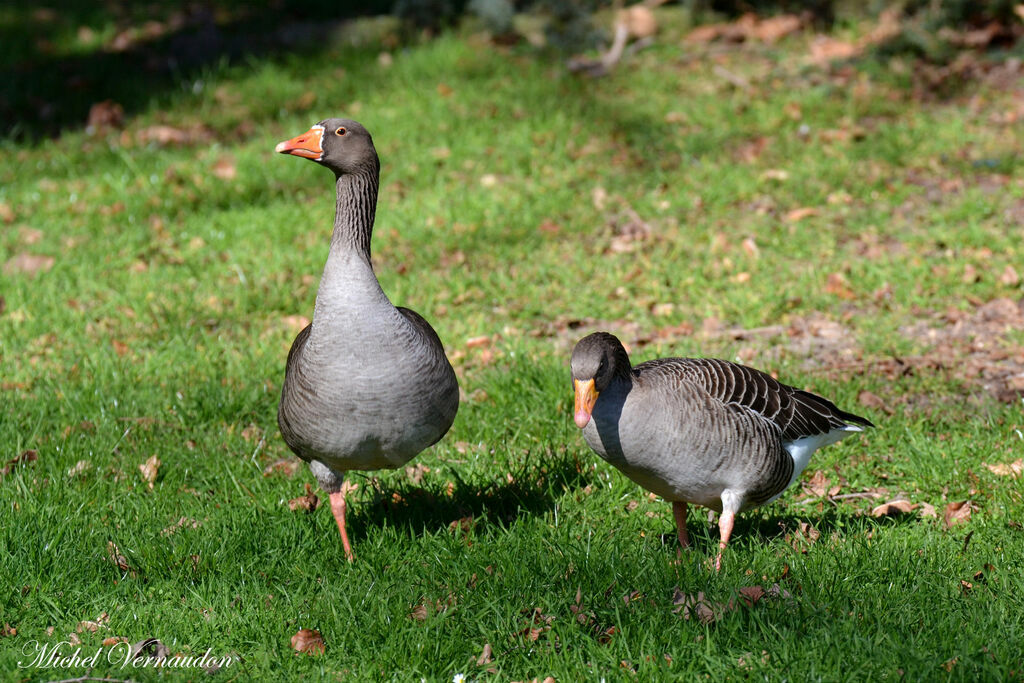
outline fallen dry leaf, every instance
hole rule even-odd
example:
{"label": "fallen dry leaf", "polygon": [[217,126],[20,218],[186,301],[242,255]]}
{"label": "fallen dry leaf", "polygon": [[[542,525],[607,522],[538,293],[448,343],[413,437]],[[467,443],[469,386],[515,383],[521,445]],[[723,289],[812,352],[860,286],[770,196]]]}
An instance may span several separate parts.
{"label": "fallen dry leaf", "polygon": [[824,497],[829,489],[830,480],[823,470],[816,470],[806,484],[805,487],[809,494],[815,497]]}
{"label": "fallen dry leaf", "polygon": [[963,501],[961,502],[952,502],[946,505],[944,512],[944,526],[948,529],[957,524],[969,521],[973,506],[972,501]]}
{"label": "fallen dry leaf", "polygon": [[181,528],[190,528],[194,529],[198,528],[199,524],[197,520],[181,516],[177,521],[162,530],[161,534],[165,536],[171,535]]}
{"label": "fallen dry leaf", "polygon": [[309,629],[301,629],[291,637],[291,647],[297,652],[309,655],[317,655],[324,654],[325,650],[325,643],[321,634],[317,631]]}
{"label": "fallen dry leaf", "polygon": [[274,474],[282,474],[288,477],[292,477],[297,473],[303,462],[293,457],[280,459],[266,466],[263,472],[263,477],[268,477]]}
{"label": "fallen dry leaf", "polygon": [[3,468],[0,468],[0,475],[5,475],[12,471],[17,464],[25,464],[37,460],[37,450],[30,449],[22,452],[20,455],[13,458],[6,463]]}
{"label": "fallen dry leaf", "polygon": [[254,423],[249,423],[241,432],[241,436],[247,441],[251,443],[256,442],[263,438],[263,429]]}
{"label": "fallen dry leaf", "polygon": [[898,499],[880,505],[872,509],[871,513],[874,517],[897,516],[901,514],[906,514],[911,512],[920,506],[904,499]]}
{"label": "fallen dry leaf", "polygon": [[49,271],[55,263],[55,259],[50,256],[39,255],[24,253],[20,253],[10,258],[4,265],[3,270],[4,274],[11,275],[18,273],[24,273],[29,275],[33,275],[39,272]]}
{"label": "fallen dry leaf", "polygon": [[105,647],[111,647],[120,643],[129,643],[128,639],[124,637],[115,636],[113,637],[109,637],[103,640],[101,644]]}
{"label": "fallen dry leaf", "polygon": [[9,623],[5,622],[2,630],[0,630],[0,636],[6,637],[13,636],[17,635],[17,628],[11,627]]}
{"label": "fallen dry leaf", "polygon": [[128,564],[127,560],[118,547],[113,541],[108,541],[107,548],[107,558],[121,571],[134,573]]}
{"label": "fallen dry leaf", "polygon": [[855,298],[855,294],[849,286],[848,282],[843,274],[838,272],[828,274],[826,281],[825,291],[842,299],[850,300]]}
{"label": "fallen dry leaf", "polygon": [[883,399],[874,393],[867,390],[863,390],[858,393],[858,401],[860,405],[870,408],[882,411],[888,414],[892,414],[892,409],[888,407]]}
{"label": "fallen dry leaf", "polygon": [[999,282],[1004,285],[1011,287],[1015,287],[1021,282],[1021,278],[1017,271],[1011,265],[1007,265],[999,277]]}
{"label": "fallen dry leaf", "polygon": [[999,476],[1010,476],[1015,478],[1024,473],[1024,458],[1020,458],[1011,463],[986,464],[985,466],[993,473]]}
{"label": "fallen dry leaf", "polygon": [[288,501],[289,509],[293,511],[304,510],[308,512],[312,512],[316,510],[319,503],[319,499],[313,492],[311,484],[305,483],[305,494]]}
{"label": "fallen dry leaf", "polygon": [[788,222],[798,222],[808,217],[819,215],[819,210],[812,207],[800,207],[787,212],[784,219]]}
{"label": "fallen dry leaf", "polygon": [[421,484],[425,474],[430,473],[430,468],[424,465],[417,463],[416,465],[407,467],[405,469],[405,473],[414,485],[419,485]]}
{"label": "fallen dry leaf", "polygon": [[79,460],[73,467],[69,469],[67,473],[69,477],[74,477],[90,469],[92,466],[91,462],[84,460]]}
{"label": "fallen dry leaf", "polygon": [[122,128],[124,120],[124,110],[122,105],[111,100],[105,100],[91,105],[88,115],[87,124],[87,130],[90,134],[97,133],[101,133],[111,128]]}
{"label": "fallen dry leaf", "polygon": [[476,661],[477,666],[483,666],[492,662],[493,658],[492,648],[490,644],[486,643],[484,646],[481,654]]}
{"label": "fallen dry leaf", "polygon": [[217,159],[213,165],[212,171],[215,176],[223,180],[233,180],[237,175],[237,171],[234,160],[229,156],[224,156]]}
{"label": "fallen dry leaf", "polygon": [[150,490],[154,489],[154,484],[158,475],[158,470],[161,464],[162,464],[158,456],[154,454],[144,463],[139,465],[139,470],[144,481],[146,481]]}

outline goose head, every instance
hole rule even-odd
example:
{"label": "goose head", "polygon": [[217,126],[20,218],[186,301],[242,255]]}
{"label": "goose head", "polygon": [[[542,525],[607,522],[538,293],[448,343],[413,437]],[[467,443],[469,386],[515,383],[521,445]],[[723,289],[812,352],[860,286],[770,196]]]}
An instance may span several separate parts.
{"label": "goose head", "polygon": [[580,340],[574,348],[571,358],[571,373],[575,392],[574,419],[577,426],[582,430],[589,422],[599,394],[608,387],[616,376],[630,373],[631,367],[627,353],[619,339],[609,333],[597,332]]}
{"label": "goose head", "polygon": [[333,170],[338,176],[375,170],[379,168],[379,160],[369,132],[359,123],[350,119],[332,118],[323,120],[313,125],[307,132],[288,140],[278,143],[275,148],[275,152],[293,155],[312,160]]}

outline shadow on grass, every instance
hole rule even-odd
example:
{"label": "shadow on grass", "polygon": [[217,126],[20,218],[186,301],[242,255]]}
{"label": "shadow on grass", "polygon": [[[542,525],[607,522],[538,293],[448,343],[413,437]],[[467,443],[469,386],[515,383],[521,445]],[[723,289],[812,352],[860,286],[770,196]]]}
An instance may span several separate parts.
{"label": "shadow on grass", "polygon": [[[85,3],[74,0],[53,0],[41,8],[38,3],[16,0],[6,9],[8,18],[0,26],[0,100],[0,135],[33,140],[56,136],[65,130],[84,127],[91,105],[109,99],[119,103],[127,116],[139,111],[161,95],[181,90],[182,84],[197,81],[210,66],[293,53],[316,54],[331,46],[330,35],[345,20],[389,9],[387,0],[360,3],[304,2],[285,0],[265,4],[257,10],[238,0],[214,0],[193,4],[147,5],[114,0],[103,3]],[[96,32],[113,27],[115,34],[101,38]]]}
{"label": "shadow on grass", "polygon": [[[804,543],[808,545],[814,542],[806,537],[812,532],[801,528],[801,524],[809,524],[819,535],[815,539],[824,538],[834,533],[860,532],[869,525],[896,526],[913,523],[920,520],[919,514],[915,512],[887,516],[879,519],[871,518],[864,515],[832,508],[819,513],[810,509],[804,514],[792,512],[766,517],[758,517],[756,513],[737,516],[729,545],[749,538],[754,542],[768,544],[772,542],[787,539],[797,544]],[[703,516],[694,513],[695,509],[704,512],[703,508],[691,507],[688,528],[690,532],[691,547],[700,552],[717,552],[719,537],[717,521],[709,524]],[[663,544],[670,546],[676,542],[675,529],[670,533],[662,533]],[[706,532],[693,532],[704,527]]]}
{"label": "shadow on grass", "polygon": [[366,537],[368,529],[385,525],[408,528],[417,533],[448,530],[467,535],[472,527],[507,527],[521,515],[535,515],[552,509],[556,498],[562,491],[586,486],[588,469],[574,457],[550,454],[552,459],[541,462],[535,457],[523,463],[520,468],[497,480],[485,483],[464,481],[457,477],[451,484],[434,482],[427,486],[417,486],[411,483],[394,487],[374,489],[371,500],[362,500],[353,506],[355,513],[349,518],[349,531],[356,538]]}

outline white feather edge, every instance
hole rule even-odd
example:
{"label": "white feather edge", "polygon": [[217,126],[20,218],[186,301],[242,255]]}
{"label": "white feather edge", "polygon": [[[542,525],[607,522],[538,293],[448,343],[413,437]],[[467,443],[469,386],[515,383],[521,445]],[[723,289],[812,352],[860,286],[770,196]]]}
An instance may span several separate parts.
{"label": "white feather edge", "polygon": [[783,446],[793,459],[794,463],[793,475],[784,490],[768,501],[769,503],[775,500],[796,481],[808,464],[813,453],[820,448],[837,442],[853,433],[864,431],[862,427],[854,425],[846,425],[841,428],[834,429],[826,433],[805,437],[784,443]]}

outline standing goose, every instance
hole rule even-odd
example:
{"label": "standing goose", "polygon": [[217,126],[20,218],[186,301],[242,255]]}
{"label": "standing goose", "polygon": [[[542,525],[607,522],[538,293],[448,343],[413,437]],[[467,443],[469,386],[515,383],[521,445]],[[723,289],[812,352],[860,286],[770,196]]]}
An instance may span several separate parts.
{"label": "standing goose", "polygon": [[869,420],[843,411],[822,397],[782,384],[761,371],[719,359],[659,358],[632,367],[626,351],[617,337],[600,331],[578,341],[570,361],[575,394],[575,420],[589,447],[639,485],[672,502],[680,545],[689,546],[686,524],[688,502],[719,511],[720,544],[715,566],[718,571],[737,513],[775,500],[800,475],[815,450],[873,425]]}
{"label": "standing goose", "polygon": [[318,291],[312,322],[297,335],[288,355],[278,419],[284,441],[309,467],[321,487],[329,494],[331,509],[337,523],[347,559],[354,560],[346,529],[344,475],[348,470],[369,470],[399,467],[444,436],[454,421],[459,401],[458,382],[438,336],[426,320],[412,310],[393,306],[379,285],[371,265],[370,244],[378,193],[379,159],[368,131],[359,122],[343,119],[328,119],[315,124],[308,132],[277,145],[275,151],[310,159],[332,170],[336,177],[336,214],[329,252]]}

